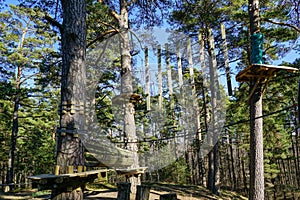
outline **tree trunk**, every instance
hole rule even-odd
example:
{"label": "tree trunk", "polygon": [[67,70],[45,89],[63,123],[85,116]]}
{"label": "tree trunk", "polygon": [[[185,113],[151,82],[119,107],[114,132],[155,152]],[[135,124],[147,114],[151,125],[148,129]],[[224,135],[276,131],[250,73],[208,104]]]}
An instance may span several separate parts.
{"label": "tree trunk", "polygon": [[[206,78],[207,78],[206,73],[205,50],[205,42],[202,34],[199,30],[198,39],[200,47],[200,59],[202,76],[203,82],[202,80],[201,89],[202,87],[201,91],[203,100],[204,120],[204,129],[207,134],[209,117],[208,114],[208,109],[206,103],[206,91],[207,83]],[[208,186],[207,185],[205,168],[205,164],[201,149],[200,148],[199,155],[202,161],[200,167],[201,167],[202,177],[202,182],[204,187]]]}
{"label": "tree trunk", "polygon": [[234,136],[230,135],[230,143],[229,147],[230,149],[230,153],[231,167],[232,171],[233,187],[233,191],[237,191],[237,186],[236,173],[235,168],[236,170],[234,163],[235,158],[234,156],[233,145],[234,145],[233,141],[233,137]]}
{"label": "tree trunk", "polygon": [[[250,193],[249,200],[259,200],[264,199],[264,173],[263,150],[263,118],[256,118],[262,115],[262,100],[261,87],[258,87],[253,95],[251,99],[250,106],[250,119],[251,123],[250,138],[250,190],[249,195]],[[255,83],[252,82],[251,89],[253,89]]]}
{"label": "tree trunk", "polygon": [[[86,84],[86,69],[85,65],[86,51],[86,5],[84,0],[62,0],[63,18],[62,47],[62,63],[61,96],[61,103],[66,109],[61,112],[60,123],[60,130],[57,137],[57,150],[56,161],[60,174],[72,173],[80,166],[84,166],[84,148],[77,134],[77,127],[81,127],[86,123],[84,115],[79,112],[71,113],[71,107],[85,103],[86,94],[85,90]],[[57,188],[52,191],[52,199],[83,199],[83,192],[80,186],[83,186],[83,183],[78,183],[78,186],[73,188]],[[81,125],[75,124],[77,121]]]}
{"label": "tree trunk", "polygon": [[210,58],[210,62],[209,66],[210,72],[210,85],[211,97],[212,115],[212,119],[210,124],[212,128],[212,132],[210,138],[211,136],[211,143],[214,147],[215,148],[209,153],[214,155],[209,155],[209,159],[213,159],[214,160],[210,160],[210,164],[213,165],[213,172],[209,174],[213,177],[210,177],[213,181],[212,185],[211,183],[212,189],[211,187],[213,193],[218,195],[219,193],[219,179],[220,175],[219,166],[219,156],[218,143],[214,140],[218,140],[217,136],[219,131],[217,128],[217,98],[218,100],[217,93],[217,87],[218,81],[217,68],[217,64],[215,52],[214,38],[212,32],[212,31],[209,27],[208,32],[208,46]]}
{"label": "tree trunk", "polygon": [[[133,91],[132,82],[132,74],[131,59],[129,39],[129,33],[128,28],[129,30],[128,8],[128,4],[126,0],[120,0],[120,12],[119,21],[121,40],[121,84],[122,86],[121,93],[124,94],[132,95]],[[124,104],[124,134],[127,138],[129,143],[126,148],[132,152],[134,161],[131,168],[135,168],[139,167],[138,150],[137,144],[136,143],[137,139],[136,134],[136,127],[135,123],[134,112],[135,112],[133,103],[128,100]],[[131,184],[131,192],[134,193],[136,192],[136,186],[140,184],[140,176],[136,177],[132,176],[129,180]]]}
{"label": "tree trunk", "polygon": [[196,124],[197,132],[196,139],[200,141],[202,140],[201,131],[200,117],[200,113],[198,104],[198,100],[196,91],[195,82],[194,72],[193,59],[191,45],[191,40],[190,38],[188,39],[187,48],[188,60],[189,66],[190,78],[192,89],[193,106],[195,113],[195,121],[194,123]]}
{"label": "tree trunk", "polygon": [[200,115],[200,110],[198,104],[198,100],[196,88],[195,83],[194,69],[193,58],[191,42],[191,38],[188,38],[187,45],[187,52],[189,68],[190,79],[191,83],[192,91],[193,104],[194,116],[195,121],[190,123],[194,123],[196,128],[196,141],[197,143],[196,148],[193,149],[193,154],[192,152],[193,160],[193,166],[192,170],[193,174],[193,184],[200,184],[201,175],[200,174],[202,168],[201,167],[202,162],[201,161],[202,159],[200,149],[200,144],[202,140],[201,130]]}
{"label": "tree trunk", "polygon": [[[264,172],[263,149],[263,118],[261,118],[262,114],[262,86],[259,79],[255,78],[250,82],[250,91],[254,91],[253,95],[250,98],[250,183],[249,200],[264,200]],[[254,34],[259,34],[260,30],[259,4],[259,0],[248,0],[249,7],[250,25],[250,33],[253,41]],[[254,50],[254,45],[251,44],[251,63],[259,63],[261,59],[258,51],[260,47],[256,46]]]}
{"label": "tree trunk", "polygon": [[[18,132],[18,119],[19,109],[20,99],[19,95],[20,87],[20,80],[19,75],[18,76],[17,81],[17,85],[16,90],[17,88],[17,93],[14,102],[14,112],[13,119],[12,132],[11,139],[9,156],[8,169],[7,178],[6,183],[9,184],[9,190],[12,190],[13,188],[14,178],[15,172],[14,174],[15,162],[15,154]],[[21,71],[19,67],[18,69],[18,73],[19,74],[21,74]]]}

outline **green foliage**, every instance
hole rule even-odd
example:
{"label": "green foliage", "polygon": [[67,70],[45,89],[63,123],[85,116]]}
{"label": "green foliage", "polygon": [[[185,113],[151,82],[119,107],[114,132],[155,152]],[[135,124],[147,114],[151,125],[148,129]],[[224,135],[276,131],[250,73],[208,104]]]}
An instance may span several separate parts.
{"label": "green foliage", "polygon": [[[48,32],[49,24],[45,24],[41,18],[43,15],[39,9],[32,9],[11,5],[8,9],[0,13],[0,27],[1,31],[0,44],[1,49],[0,58],[0,89],[1,113],[0,117],[1,125],[1,149],[3,149],[0,156],[5,168],[8,163],[8,157],[10,149],[15,152],[14,165],[14,170],[16,175],[23,178],[15,180],[18,183],[24,181],[24,176],[35,173],[50,173],[54,162],[53,155],[55,144],[54,140],[55,136],[57,117],[57,100],[58,96],[57,90],[52,87],[57,77],[47,76],[52,73],[46,70],[54,66],[58,59],[52,55],[57,55],[54,48],[57,39],[55,34]],[[15,123],[13,128],[13,119],[17,115],[17,123]],[[16,149],[10,148],[16,140]],[[40,84],[42,79],[44,79],[44,85]],[[42,27],[47,30],[41,31]],[[17,102],[16,97],[20,97]]]}

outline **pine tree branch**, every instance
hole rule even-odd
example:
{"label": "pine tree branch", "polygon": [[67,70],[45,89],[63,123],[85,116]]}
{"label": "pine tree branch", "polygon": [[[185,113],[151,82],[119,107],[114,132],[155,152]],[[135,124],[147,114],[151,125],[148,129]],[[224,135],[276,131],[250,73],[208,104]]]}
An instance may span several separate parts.
{"label": "pine tree branch", "polygon": [[114,10],[110,9],[109,8],[109,12],[113,18],[115,18],[118,22],[119,20],[119,16]]}
{"label": "pine tree branch", "polygon": [[21,81],[20,80],[20,85],[21,85],[26,81],[35,76],[39,76],[42,74],[40,73],[37,73],[30,75],[26,77]]}
{"label": "pine tree branch", "polygon": [[28,104],[22,103],[20,103],[20,106],[31,108],[39,108],[39,106],[33,106]]}
{"label": "pine tree branch", "polygon": [[87,44],[87,48],[91,46],[93,44],[97,42],[97,41],[102,39],[107,35],[112,33],[112,35],[114,35],[118,33],[118,31],[113,29],[112,29],[110,30],[109,30],[104,33],[100,35],[89,43]]}
{"label": "pine tree branch", "polygon": [[58,28],[59,28],[61,34],[63,32],[63,28],[62,24],[61,24],[57,21],[48,15],[45,15],[44,19],[50,23],[52,25]]}
{"label": "pine tree branch", "polygon": [[[110,8],[109,9],[109,14],[118,21],[119,21],[119,16],[116,11]],[[106,3],[104,0],[98,0],[98,3],[109,5],[107,1]]]}
{"label": "pine tree branch", "polygon": [[286,23],[282,22],[279,22],[273,21],[269,19],[263,18],[262,20],[270,23],[278,25],[285,26],[289,27],[295,30],[299,33],[300,33],[300,29],[297,27],[291,24]]}

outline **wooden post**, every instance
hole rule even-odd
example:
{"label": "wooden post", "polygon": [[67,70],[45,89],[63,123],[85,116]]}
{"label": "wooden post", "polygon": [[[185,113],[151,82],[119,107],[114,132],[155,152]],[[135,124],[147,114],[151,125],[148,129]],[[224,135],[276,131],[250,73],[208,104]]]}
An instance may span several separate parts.
{"label": "wooden post", "polygon": [[232,96],[232,90],[231,79],[230,72],[229,61],[228,52],[226,36],[226,32],[224,23],[221,23],[221,32],[222,40],[223,52],[225,67],[227,83],[228,91],[228,95],[231,96]]}
{"label": "wooden post", "polygon": [[136,200],[148,200],[150,195],[150,187],[148,186],[142,185],[138,185],[137,187]]}
{"label": "wooden post", "polygon": [[146,101],[146,105],[147,111],[150,111],[151,107],[150,109],[150,100],[151,102],[150,95],[150,78],[149,63],[148,48],[149,47],[146,47],[145,52],[145,66],[146,82],[146,96],[147,94]]}
{"label": "wooden post", "polygon": [[166,194],[160,195],[160,200],[177,200],[177,196],[176,193],[169,193],[171,194]]}
{"label": "wooden post", "polygon": [[126,182],[121,182],[117,184],[118,188],[118,191],[117,200],[130,200],[130,190],[131,184]]}
{"label": "wooden post", "polygon": [[160,110],[162,107],[162,69],[161,54],[161,45],[159,45],[158,48],[157,52],[158,56],[158,86],[159,96],[158,103],[159,105],[158,106]]}

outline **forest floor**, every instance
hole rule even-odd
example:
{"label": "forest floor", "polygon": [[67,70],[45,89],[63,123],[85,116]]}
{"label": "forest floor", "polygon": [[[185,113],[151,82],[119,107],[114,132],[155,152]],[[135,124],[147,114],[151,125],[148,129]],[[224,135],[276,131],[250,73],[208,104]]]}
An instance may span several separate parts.
{"label": "forest floor", "polygon": [[[158,200],[161,194],[173,193],[177,193],[177,199],[184,200],[246,200],[247,198],[240,195],[234,192],[229,191],[221,190],[221,196],[214,195],[204,187],[191,185],[181,185],[166,183],[148,183],[147,185],[151,186],[150,195],[149,200]],[[96,190],[86,192],[85,200],[115,200],[117,197],[117,192],[116,188],[108,188],[104,189]],[[131,194],[131,200],[135,200],[135,196]]]}
{"label": "forest floor", "polygon": [[[221,190],[221,196],[216,196],[206,189],[200,186],[180,185],[165,183],[151,183],[147,184],[151,187],[149,200],[158,200],[161,194],[173,193],[177,193],[177,199],[184,200],[243,200],[248,199],[234,192],[223,190]],[[111,185],[106,184],[96,188],[94,187],[87,187],[87,190],[85,191],[84,200],[117,200],[117,188]],[[12,200],[17,199],[28,199],[41,200],[50,199],[50,191],[38,192],[35,190],[29,190],[25,191],[24,190],[13,193],[0,193],[0,199],[8,199]],[[135,196],[131,194],[131,200],[135,200]]]}

